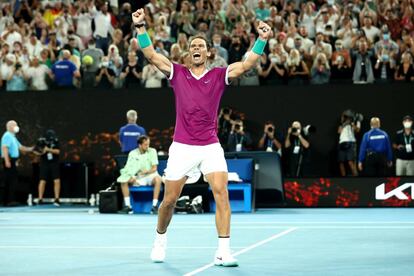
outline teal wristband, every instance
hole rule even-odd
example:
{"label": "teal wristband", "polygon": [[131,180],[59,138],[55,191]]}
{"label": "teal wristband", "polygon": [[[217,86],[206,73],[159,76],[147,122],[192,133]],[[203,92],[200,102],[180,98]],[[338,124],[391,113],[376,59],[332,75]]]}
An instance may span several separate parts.
{"label": "teal wristband", "polygon": [[142,34],[138,34],[137,36],[138,42],[141,48],[142,49],[146,48],[151,45],[151,40],[147,32],[146,32]]}
{"label": "teal wristband", "polygon": [[252,49],[253,52],[258,55],[262,55],[264,51],[265,45],[266,47],[267,41],[265,40],[263,40],[259,38],[255,41],[255,43]]}

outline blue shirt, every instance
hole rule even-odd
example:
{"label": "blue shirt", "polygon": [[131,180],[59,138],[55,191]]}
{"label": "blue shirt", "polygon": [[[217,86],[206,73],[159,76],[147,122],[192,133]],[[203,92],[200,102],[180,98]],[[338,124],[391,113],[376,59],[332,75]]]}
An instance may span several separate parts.
{"label": "blue shirt", "polygon": [[63,60],[55,63],[52,67],[52,71],[55,77],[55,83],[59,86],[73,86],[73,75],[74,73],[77,69],[74,63],[68,60]]}
{"label": "blue shirt", "polygon": [[384,131],[378,128],[374,128],[364,134],[362,142],[360,148],[359,158],[359,162],[363,162],[365,160],[367,152],[371,152],[380,153],[386,154],[388,161],[392,161],[392,152],[390,140],[388,134]]}
{"label": "blue shirt", "polygon": [[146,135],[146,132],[144,128],[136,124],[128,124],[120,128],[119,132],[121,145],[122,149],[122,152],[130,152],[130,151],[135,149],[138,147],[137,140],[140,136],[145,135]]}
{"label": "blue shirt", "polygon": [[[8,149],[10,158],[18,158],[19,156],[19,149],[21,145],[19,141],[17,140],[16,135],[8,131],[4,133],[1,140],[1,147],[6,146]],[[4,158],[3,153],[3,151],[1,151],[1,155],[3,159]]]}

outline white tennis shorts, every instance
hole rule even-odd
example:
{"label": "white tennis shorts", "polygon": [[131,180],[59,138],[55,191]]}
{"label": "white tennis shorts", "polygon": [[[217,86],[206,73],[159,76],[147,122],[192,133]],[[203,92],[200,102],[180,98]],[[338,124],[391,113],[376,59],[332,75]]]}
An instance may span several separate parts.
{"label": "white tennis shorts", "polygon": [[214,172],[227,172],[227,164],[224,155],[224,151],[220,144],[218,143],[202,146],[182,144],[183,143],[173,142],[169,149],[169,157],[167,162],[167,166],[165,170],[165,179],[173,181],[182,179],[184,177],[188,177],[186,183],[194,183],[200,178],[201,174],[205,175]]}
{"label": "white tennis shorts", "polygon": [[136,183],[132,184],[135,186],[149,186],[153,185],[153,179],[158,176],[159,176],[158,172],[153,172],[155,173],[152,173],[143,177],[137,177],[137,179]]}

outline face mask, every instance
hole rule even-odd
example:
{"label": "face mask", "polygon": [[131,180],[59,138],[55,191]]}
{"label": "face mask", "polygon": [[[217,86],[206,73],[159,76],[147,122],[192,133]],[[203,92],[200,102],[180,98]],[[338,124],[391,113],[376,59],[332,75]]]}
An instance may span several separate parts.
{"label": "face mask", "polygon": [[343,46],[341,45],[335,45],[335,47],[337,51],[341,51],[343,48]]}
{"label": "face mask", "polygon": [[389,40],[390,37],[389,34],[383,34],[383,39],[385,40]]}
{"label": "face mask", "polygon": [[214,47],[220,47],[221,45],[221,43],[214,43]]}
{"label": "face mask", "polygon": [[389,56],[387,55],[383,55],[382,58],[383,61],[388,61],[389,60]]}
{"label": "face mask", "polygon": [[16,135],[19,131],[20,130],[18,126],[15,126],[13,129],[14,133],[16,133]]}
{"label": "face mask", "polygon": [[101,65],[103,67],[108,67],[109,66],[109,62],[107,61],[103,61]]}
{"label": "face mask", "polygon": [[412,126],[412,122],[404,122],[403,124],[405,129],[410,129]]}

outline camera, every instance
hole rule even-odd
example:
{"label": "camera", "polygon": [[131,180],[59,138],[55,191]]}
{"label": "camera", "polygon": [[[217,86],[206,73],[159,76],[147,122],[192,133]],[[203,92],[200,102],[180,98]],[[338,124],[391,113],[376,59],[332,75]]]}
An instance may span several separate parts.
{"label": "camera", "polygon": [[362,122],[364,118],[364,116],[360,113],[354,111],[350,109],[347,110],[343,112],[344,121],[350,121],[351,123]]}
{"label": "camera", "polygon": [[238,131],[241,129],[241,125],[239,124],[235,124],[234,127],[235,130]]}
{"label": "camera", "polygon": [[268,133],[269,132],[273,132],[274,130],[274,128],[270,126],[267,128]]}
{"label": "camera", "polygon": [[19,63],[16,63],[15,65],[15,69],[18,70],[23,66]]}
{"label": "camera", "polygon": [[34,147],[33,151],[39,153],[43,153],[44,148],[47,146],[47,141],[45,137],[40,137],[36,142],[36,143]]}
{"label": "camera", "polygon": [[45,135],[37,139],[33,151],[38,153],[42,154],[45,148],[46,147],[53,148],[54,146],[58,144],[58,139],[56,136],[54,131],[52,130],[47,130]]}
{"label": "camera", "polygon": [[294,133],[298,133],[299,129],[294,127],[292,127],[291,132]]}
{"label": "camera", "polygon": [[225,115],[229,115],[231,112],[232,111],[228,108],[223,108],[222,113]]}

